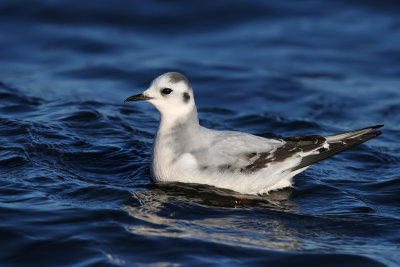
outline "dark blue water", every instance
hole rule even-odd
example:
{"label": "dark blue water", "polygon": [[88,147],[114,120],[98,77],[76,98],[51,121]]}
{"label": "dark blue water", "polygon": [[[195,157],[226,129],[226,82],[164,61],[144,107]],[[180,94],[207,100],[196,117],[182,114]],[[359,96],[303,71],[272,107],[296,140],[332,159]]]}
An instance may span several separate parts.
{"label": "dark blue water", "polygon": [[[0,8],[0,266],[129,266],[151,263],[159,265],[300,265],[395,266],[400,264],[400,12],[399,1],[140,1],[33,1],[1,0]],[[267,137],[313,134],[329,134],[385,123],[382,136],[316,165],[295,177],[295,187],[241,201],[231,192],[205,186],[174,184],[161,186],[152,184],[148,166],[153,136],[157,128],[158,114],[148,103],[122,103],[127,96],[144,91],[153,78],[166,71],[180,71],[190,79],[194,88],[202,125],[216,129],[245,131]]]}

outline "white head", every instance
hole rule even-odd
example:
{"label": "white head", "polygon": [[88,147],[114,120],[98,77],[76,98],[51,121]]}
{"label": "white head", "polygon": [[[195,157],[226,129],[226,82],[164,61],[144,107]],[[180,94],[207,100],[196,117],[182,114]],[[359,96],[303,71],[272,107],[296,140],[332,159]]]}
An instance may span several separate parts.
{"label": "white head", "polygon": [[185,118],[190,115],[195,115],[197,120],[197,114],[192,87],[191,87],[190,83],[186,77],[180,73],[176,72],[168,72],[156,78],[148,89],[141,94],[135,95],[128,98],[124,101],[139,101],[144,100],[154,105],[160,113],[162,120],[175,121],[181,118]]}

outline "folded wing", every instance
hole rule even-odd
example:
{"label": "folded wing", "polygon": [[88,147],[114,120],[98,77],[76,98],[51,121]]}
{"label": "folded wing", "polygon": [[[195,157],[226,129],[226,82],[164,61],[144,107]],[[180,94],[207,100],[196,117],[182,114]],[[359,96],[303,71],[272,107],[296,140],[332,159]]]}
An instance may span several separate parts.
{"label": "folded wing", "polygon": [[288,171],[295,171],[303,168],[323,160],[357,145],[367,141],[381,134],[380,130],[379,132],[374,130],[383,126],[382,124],[353,131],[327,136],[314,135],[308,136],[297,136],[281,138],[278,140],[282,140],[286,143],[273,151],[257,153],[247,153],[250,163],[246,166],[240,169],[245,172],[255,172],[267,167],[270,164],[286,161],[293,157],[300,157],[301,159],[297,165],[288,167]]}
{"label": "folded wing", "polygon": [[[318,153],[309,155],[302,158],[300,164],[292,168],[291,171],[294,171],[318,162],[348,149],[354,146],[365,142],[371,139],[380,135],[382,132],[374,130],[381,127],[384,125],[377,125],[375,126],[369,127],[358,130],[343,133],[329,136],[321,137],[325,139],[328,146],[322,146],[316,150]],[[288,146],[297,146],[299,141],[294,140],[290,137],[282,139],[286,141]]]}
{"label": "folded wing", "polygon": [[[199,163],[199,167],[203,169],[216,168],[221,172],[237,172],[254,173],[277,163],[283,163],[283,167],[282,171],[296,171],[318,162],[371,139],[382,133],[374,130],[383,126],[382,124],[353,131],[327,136],[316,135],[306,136],[297,136],[274,139],[267,139],[256,136],[233,132],[225,132],[222,137],[218,137],[212,145],[205,150],[192,151],[192,153],[196,158]],[[293,162],[292,158],[298,159]],[[284,167],[287,162],[287,169]]]}

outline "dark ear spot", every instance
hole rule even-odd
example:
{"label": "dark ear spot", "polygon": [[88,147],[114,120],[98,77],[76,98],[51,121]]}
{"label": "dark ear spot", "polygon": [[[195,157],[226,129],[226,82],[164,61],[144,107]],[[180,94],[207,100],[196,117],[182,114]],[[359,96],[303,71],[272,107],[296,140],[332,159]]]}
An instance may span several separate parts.
{"label": "dark ear spot", "polygon": [[184,103],[188,103],[190,99],[190,96],[188,92],[184,92],[183,95],[183,99]]}

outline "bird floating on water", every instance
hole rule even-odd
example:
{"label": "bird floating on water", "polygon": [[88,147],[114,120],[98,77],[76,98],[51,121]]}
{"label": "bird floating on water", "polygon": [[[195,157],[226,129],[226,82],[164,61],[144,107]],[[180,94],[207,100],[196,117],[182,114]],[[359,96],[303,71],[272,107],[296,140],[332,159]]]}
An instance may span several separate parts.
{"label": "bird floating on water", "polygon": [[374,130],[384,125],[377,125],[353,131],[327,136],[316,135],[306,136],[297,136],[273,139],[265,138],[246,133],[233,131],[219,131],[202,127],[199,123],[192,86],[185,76],[176,72],[168,72],[156,78],[148,89],[142,93],[129,97],[124,101],[147,101],[154,105],[160,113],[160,122],[153,146],[151,168],[151,173],[154,180],[158,182],[178,182],[204,184],[236,191],[245,194],[261,194],[278,189],[291,186],[293,176],[303,171],[313,164],[378,136],[382,132]]}

